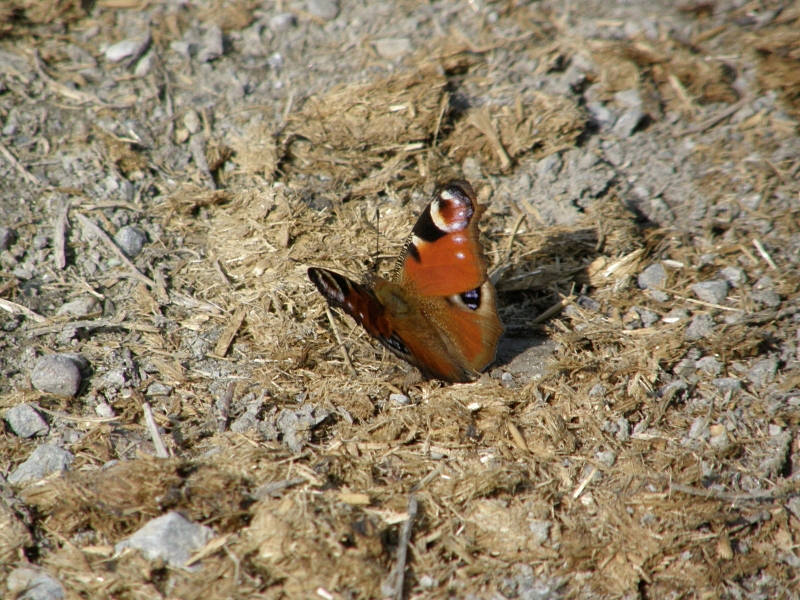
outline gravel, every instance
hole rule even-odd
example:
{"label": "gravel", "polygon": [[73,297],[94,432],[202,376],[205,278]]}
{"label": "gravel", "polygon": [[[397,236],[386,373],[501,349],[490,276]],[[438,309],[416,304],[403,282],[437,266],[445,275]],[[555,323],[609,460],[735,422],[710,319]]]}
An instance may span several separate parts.
{"label": "gravel", "polygon": [[747,375],[748,380],[754,385],[759,388],[763,387],[770,383],[774,378],[779,366],[779,361],[775,358],[769,358],[758,361],[748,372]]}
{"label": "gravel", "polygon": [[661,263],[653,263],[640,272],[637,279],[638,286],[642,289],[644,289],[664,287],[667,281],[667,274],[666,270]]}
{"label": "gravel", "polygon": [[44,436],[48,434],[50,429],[48,425],[38,412],[29,404],[25,403],[16,406],[8,410],[3,417],[13,432],[18,436],[24,438],[29,438],[37,436]]}
{"label": "gravel", "polygon": [[8,477],[8,481],[13,484],[19,485],[39,480],[57,471],[65,471],[72,462],[74,458],[71,453],[57,446],[49,444],[44,444],[37,447],[24,462],[19,465]]}
{"label": "gravel", "polygon": [[6,586],[12,597],[18,600],[60,600],[65,598],[65,592],[60,582],[46,572],[27,567],[19,567],[10,573],[6,582]]}
{"label": "gravel", "polygon": [[712,333],[715,325],[714,319],[708,313],[701,313],[694,317],[685,332],[685,339],[692,341],[708,337]]}
{"label": "gravel", "polygon": [[726,299],[729,288],[729,283],[725,280],[710,280],[692,285],[691,289],[698,298],[703,301],[715,304],[721,304]]}
{"label": "gravel", "polygon": [[192,555],[214,537],[213,529],[189,521],[177,512],[170,512],[162,516],[151,520],[131,536],[115,546],[115,552],[119,553],[129,548],[139,550],[145,558],[152,561],[161,559],[173,568],[182,568],[194,572],[199,571],[202,567],[199,563],[189,567],[184,566]]}
{"label": "gravel", "polygon": [[81,376],[78,366],[67,356],[60,354],[50,354],[42,357],[38,360],[31,375],[31,383],[33,387],[40,391],[60,396],[73,397],[77,394],[81,383]]}
{"label": "gravel", "polygon": [[141,252],[146,241],[146,234],[135,227],[127,225],[121,228],[114,237],[114,240],[121,250],[130,258],[135,258]]}
{"label": "gravel", "polygon": [[336,18],[339,11],[339,7],[338,3],[331,0],[309,0],[307,4],[307,9],[310,14],[325,21],[330,21]]}
{"label": "gravel", "polygon": [[56,313],[57,316],[66,316],[70,317],[81,318],[93,313],[98,308],[98,300],[92,296],[82,296],[64,304],[60,307]]}

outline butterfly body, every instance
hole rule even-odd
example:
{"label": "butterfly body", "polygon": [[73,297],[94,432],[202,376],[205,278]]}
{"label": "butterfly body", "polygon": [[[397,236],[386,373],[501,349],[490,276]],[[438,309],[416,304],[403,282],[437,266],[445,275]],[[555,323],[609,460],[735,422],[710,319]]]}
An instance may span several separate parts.
{"label": "butterfly body", "polygon": [[327,269],[309,268],[309,277],[331,305],[344,310],[393,353],[415,366],[427,377],[452,382],[469,382],[494,360],[497,343],[504,330],[496,309],[494,288],[488,279],[486,262],[479,239],[478,219],[486,207],[477,204],[474,191],[466,181],[454,181],[440,188],[417,222],[399,258],[391,281],[374,275],[368,275],[364,284],[358,283]]}

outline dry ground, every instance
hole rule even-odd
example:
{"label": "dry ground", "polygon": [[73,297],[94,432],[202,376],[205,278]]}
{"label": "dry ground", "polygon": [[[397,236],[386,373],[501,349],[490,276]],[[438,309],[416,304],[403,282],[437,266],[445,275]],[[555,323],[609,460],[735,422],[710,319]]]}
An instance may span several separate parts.
{"label": "dry ground", "polygon": [[[800,560],[800,278],[800,8],[790,2],[578,3],[536,2],[265,3],[5,0],[0,9],[0,224],[14,231],[0,258],[0,408],[31,403],[51,427],[46,435],[23,440],[4,423],[0,449],[0,585],[18,567],[31,566],[58,579],[67,598],[798,598]],[[420,380],[344,316],[330,315],[304,273],[309,265],[386,273],[436,182],[454,176],[468,178],[489,208],[481,226],[507,332],[495,364],[475,384],[450,386]],[[173,510],[215,533],[193,571],[113,548],[152,519]],[[39,356],[75,352],[87,361],[77,397],[62,398],[35,390],[30,376]],[[33,483],[12,486],[5,479],[43,442],[64,448],[75,457],[69,469]],[[129,261],[110,238],[130,224],[147,235],[144,250]],[[83,297],[96,300],[83,315],[58,315],[61,305]],[[151,406],[168,458],[160,458],[144,409]],[[712,298],[693,285],[727,280],[727,293]],[[391,574],[407,553],[402,587]]]}

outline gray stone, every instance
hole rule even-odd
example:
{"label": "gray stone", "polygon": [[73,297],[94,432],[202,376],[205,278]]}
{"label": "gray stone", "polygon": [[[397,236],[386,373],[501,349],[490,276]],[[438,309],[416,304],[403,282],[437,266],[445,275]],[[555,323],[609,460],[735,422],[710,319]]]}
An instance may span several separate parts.
{"label": "gray stone", "polygon": [[631,136],[644,117],[644,113],[638,108],[628,110],[622,114],[612,129],[612,133],[621,138],[626,138]]}
{"label": "gray stone", "polygon": [[742,383],[740,379],[734,378],[718,378],[711,381],[711,384],[719,390],[723,392],[732,391],[737,391],[741,389]]}
{"label": "gray stone", "polygon": [[292,13],[284,12],[286,13],[280,13],[273,16],[269,19],[269,28],[276,32],[282,32],[287,31],[297,25],[297,17]]}
{"label": "gray stone", "polygon": [[71,453],[57,446],[44,444],[37,447],[21,465],[7,477],[10,483],[17,485],[39,480],[57,471],[65,471],[72,462],[74,458]]}
{"label": "gray stone", "polygon": [[719,275],[725,279],[731,287],[737,288],[746,281],[746,275],[743,269],[737,267],[729,266],[720,270]]}
{"label": "gray stone", "polygon": [[701,339],[709,336],[712,332],[715,326],[715,323],[712,317],[706,313],[702,313],[695,316],[685,332],[685,338],[691,341]]}
{"label": "gray stone", "polygon": [[62,600],[66,595],[60,582],[46,572],[27,567],[19,567],[10,573],[6,581],[6,586],[12,597],[18,600]]}
{"label": "gray stone", "polygon": [[189,521],[177,512],[170,512],[162,516],[151,520],[129,538],[115,545],[115,552],[119,553],[129,548],[138,550],[145,558],[152,561],[160,559],[175,568],[184,568],[190,571],[195,572],[200,570],[201,564],[196,564],[190,567],[185,567],[186,563],[193,554],[204,546],[215,536],[212,529]]}
{"label": "gray stone", "polygon": [[640,272],[637,278],[638,286],[642,289],[657,288],[665,286],[667,279],[667,272],[661,263],[653,263]]}
{"label": "gray stone", "polygon": [[52,354],[41,357],[37,362],[31,375],[31,383],[33,387],[43,392],[61,396],[72,397],[76,395],[79,389],[81,381],[80,371],[74,362],[68,357],[61,354]]}
{"label": "gray stone", "polygon": [[118,62],[124,59],[135,55],[141,47],[141,41],[139,40],[128,39],[119,42],[108,47],[105,52],[106,59],[110,62]]}
{"label": "gray stone", "polygon": [[172,391],[172,387],[171,387],[159,382],[154,382],[147,387],[146,395],[150,396],[163,395],[169,395]]}
{"label": "gray stone", "polygon": [[48,236],[41,234],[33,236],[32,243],[35,249],[41,250],[47,247],[49,243],[49,239]]}
{"label": "gray stone", "polygon": [[772,381],[774,378],[778,368],[778,360],[775,358],[768,358],[759,361],[750,369],[747,375],[748,379],[757,387],[763,387]]}
{"label": "gray stone", "polygon": [[92,296],[82,296],[62,305],[55,314],[58,316],[65,316],[78,318],[87,316],[96,310],[98,303],[97,299]]}
{"label": "gray stone", "polygon": [[751,299],[764,305],[770,308],[775,308],[781,304],[781,298],[779,294],[770,288],[768,289],[764,289],[753,291],[751,295]]}
{"label": "gray stone", "polygon": [[111,418],[116,416],[116,414],[112,407],[108,403],[103,402],[96,405],[94,409],[97,415],[102,418]]}
{"label": "gray stone", "polygon": [[619,91],[614,94],[614,99],[617,104],[628,109],[641,109],[642,105],[642,99],[638,89],[633,88],[627,90]]}
{"label": "gray stone", "polygon": [[380,57],[388,60],[392,60],[408,54],[412,50],[411,41],[407,38],[385,38],[374,41],[374,44],[376,51]]}
{"label": "gray stone", "polygon": [[325,419],[329,414],[327,410],[316,408],[310,404],[306,404],[297,410],[283,409],[278,415],[275,424],[277,428],[283,435],[283,440],[292,451],[296,453],[300,451],[305,444],[309,442],[311,430]]}
{"label": "gray stone", "polygon": [[722,369],[722,365],[716,358],[709,356],[701,358],[697,361],[696,365],[698,370],[702,371],[710,375],[715,376],[719,374]]}
{"label": "gray stone", "polygon": [[197,58],[200,63],[210,62],[220,57],[224,53],[223,38],[223,34],[221,28],[215,24],[211,24],[206,31],[197,54]]}
{"label": "gray stone", "polygon": [[325,21],[329,21],[335,19],[339,11],[339,3],[332,0],[309,0],[307,4],[307,11],[313,16]]}
{"label": "gray stone", "polygon": [[127,380],[124,368],[118,368],[108,371],[103,378],[103,388],[120,389],[126,386]]}
{"label": "gray stone", "polygon": [[610,130],[616,122],[616,115],[601,102],[589,102],[586,106],[592,118],[600,127],[604,131]]}
{"label": "gray stone", "polygon": [[13,432],[18,436],[24,438],[28,438],[36,436],[46,436],[49,432],[49,426],[34,408],[29,404],[25,403],[16,406],[8,410],[3,417]]}
{"label": "gray stone", "polygon": [[617,457],[615,453],[611,451],[601,451],[596,453],[595,458],[602,464],[608,467],[612,467],[615,462]]}
{"label": "gray stone", "polygon": [[661,318],[666,323],[674,323],[684,319],[688,318],[689,313],[686,309],[680,308],[675,308]]}
{"label": "gray stone", "polygon": [[604,397],[607,391],[606,387],[601,383],[597,383],[589,390],[588,395],[591,398],[600,398]]}
{"label": "gray stone", "polygon": [[529,523],[529,529],[531,533],[531,538],[535,543],[540,545],[548,541],[550,531],[552,527],[552,523],[550,521],[540,520],[531,520]]}
{"label": "gray stone", "polygon": [[726,299],[729,288],[729,283],[725,280],[710,280],[692,285],[692,290],[699,299],[709,303],[718,304],[722,303]]}
{"label": "gray stone", "polygon": [[657,302],[668,302],[670,299],[670,295],[662,291],[654,289],[647,289],[646,292],[648,296]]}
{"label": "gray stone", "polygon": [[392,393],[389,397],[390,401],[402,406],[409,405],[411,402],[409,397],[404,394]]}
{"label": "gray stone", "polygon": [[137,256],[141,251],[146,241],[146,234],[137,228],[129,225],[121,228],[114,237],[115,242],[128,257],[133,258]]}

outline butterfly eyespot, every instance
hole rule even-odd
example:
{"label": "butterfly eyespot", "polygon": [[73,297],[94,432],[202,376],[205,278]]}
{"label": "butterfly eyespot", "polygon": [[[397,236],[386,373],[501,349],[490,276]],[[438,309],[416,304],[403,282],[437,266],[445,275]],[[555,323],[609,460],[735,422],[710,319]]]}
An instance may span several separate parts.
{"label": "butterfly eyespot", "polygon": [[464,304],[469,308],[473,310],[477,310],[481,304],[481,292],[480,288],[475,288],[459,295]]}

